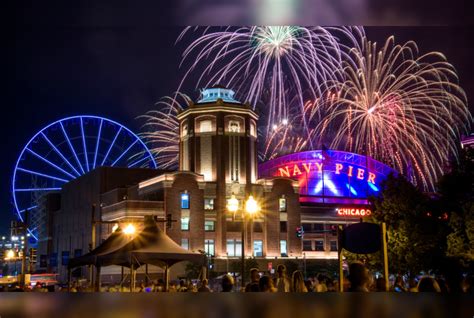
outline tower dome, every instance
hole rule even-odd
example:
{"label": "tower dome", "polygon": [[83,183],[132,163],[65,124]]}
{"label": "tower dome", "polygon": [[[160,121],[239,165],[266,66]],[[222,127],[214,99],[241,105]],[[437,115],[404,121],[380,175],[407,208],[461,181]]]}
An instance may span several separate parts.
{"label": "tower dome", "polygon": [[233,90],[229,89],[224,86],[220,85],[215,85],[210,88],[203,89],[201,93],[201,97],[198,101],[197,103],[199,104],[216,102],[219,98],[223,100],[224,102],[235,103],[240,103],[238,100],[234,99],[235,92]]}

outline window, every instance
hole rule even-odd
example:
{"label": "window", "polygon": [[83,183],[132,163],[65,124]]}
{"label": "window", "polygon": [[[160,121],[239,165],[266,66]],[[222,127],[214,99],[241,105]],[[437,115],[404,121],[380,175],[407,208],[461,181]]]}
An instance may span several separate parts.
{"label": "window", "polygon": [[225,132],[228,133],[241,133],[245,131],[245,125],[244,118],[239,116],[231,115],[227,116],[225,116],[224,121]]}
{"label": "window", "polygon": [[190,208],[189,199],[189,194],[186,192],[182,193],[181,194],[181,209],[188,209]]}
{"label": "window", "polygon": [[182,238],[181,241],[181,247],[185,249],[188,249],[189,251],[189,239],[185,238]]}
{"label": "window", "polygon": [[203,120],[199,122],[199,132],[201,133],[208,132],[212,132],[212,121],[210,120]]}
{"label": "window", "polygon": [[228,239],[227,242],[227,255],[231,257],[238,256],[240,257],[242,255],[241,253],[242,243],[241,245],[241,240]]}
{"label": "window", "polygon": [[211,220],[205,220],[205,231],[210,232],[216,231],[215,230],[215,222]]}
{"label": "window", "polygon": [[282,212],[286,212],[287,210],[287,204],[286,199],[283,195],[283,197],[279,198],[279,211]]}
{"label": "window", "polygon": [[206,239],[205,242],[205,253],[210,256],[214,256],[215,255],[214,244],[214,240],[210,239]]}
{"label": "window", "polygon": [[338,251],[337,242],[338,241],[333,240],[331,241],[330,242],[330,251]]}
{"label": "window", "polygon": [[207,210],[214,210],[214,199],[212,198],[205,198],[204,201],[204,209]]}
{"label": "window", "polygon": [[284,233],[287,232],[287,222],[285,221],[280,221],[280,232]]}
{"label": "window", "polygon": [[312,241],[308,240],[303,240],[303,251],[310,251],[314,250],[312,248]]}
{"label": "window", "polygon": [[254,240],[254,256],[257,257],[262,257],[263,255],[263,241],[261,240]]}
{"label": "window", "polygon": [[314,224],[314,231],[317,233],[323,233],[324,231],[324,224],[322,223],[318,223]]}
{"label": "window", "polygon": [[62,261],[62,265],[68,265],[69,259],[69,253],[70,255],[69,251],[62,251],[61,259]]}
{"label": "window", "polygon": [[232,222],[228,222],[226,223],[227,231],[230,232],[241,232],[242,230],[242,222],[238,222],[234,221]]}
{"label": "window", "polygon": [[302,223],[303,231],[307,233],[313,232],[312,231],[312,224],[310,223]]}
{"label": "window", "polygon": [[181,230],[184,231],[188,231],[189,229],[190,218],[189,211],[185,210],[181,212]]}
{"label": "window", "polygon": [[285,240],[280,240],[280,252],[282,257],[286,257],[288,256],[287,251],[287,241]]}
{"label": "window", "polygon": [[326,250],[324,248],[324,241],[322,240],[316,240],[315,243],[315,250],[318,251],[322,251]]}
{"label": "window", "polygon": [[240,132],[240,122],[235,120],[230,120],[229,123],[229,131],[232,132],[236,132],[236,133]]}

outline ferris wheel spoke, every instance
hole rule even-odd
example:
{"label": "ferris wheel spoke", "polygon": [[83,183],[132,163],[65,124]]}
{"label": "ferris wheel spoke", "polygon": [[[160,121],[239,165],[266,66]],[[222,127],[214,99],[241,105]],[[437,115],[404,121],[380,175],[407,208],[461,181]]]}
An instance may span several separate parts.
{"label": "ferris wheel spoke", "polygon": [[69,146],[71,151],[73,154],[79,166],[83,173],[83,174],[85,173],[82,167],[82,164],[81,164],[76,152],[65,129],[61,121],[60,124],[62,131]]}
{"label": "ferris wheel spoke", "polygon": [[101,166],[103,166],[108,157],[109,154],[112,148],[115,143],[115,142],[119,135],[122,130],[122,127],[120,127],[115,136],[112,142],[109,147],[107,152],[102,161]]}
{"label": "ferris wheel spoke", "polygon": [[74,168],[74,167],[66,158],[57,148],[43,132],[41,132],[42,135],[48,143],[53,149],[74,171],[77,175],[78,176],[82,175]]}
{"label": "ferris wheel spoke", "polygon": [[51,179],[67,183],[69,180],[64,179],[56,177],[49,175],[34,171],[26,169],[19,167],[17,167],[17,170],[20,171],[34,175],[40,176]]}
{"label": "ferris wheel spoke", "polygon": [[144,156],[144,157],[134,162],[127,166],[130,168],[142,162],[151,159],[146,156]]}
{"label": "ferris wheel spoke", "polygon": [[28,192],[45,191],[57,191],[63,189],[59,187],[50,187],[48,188],[24,188],[14,189],[15,192]]}
{"label": "ferris wheel spoke", "polygon": [[86,139],[85,138],[83,122],[83,118],[82,117],[80,118],[81,130],[82,138],[84,151],[84,155],[86,162],[86,167],[87,173],[90,169],[89,168],[89,165],[87,153]]}
{"label": "ferris wheel spoke", "polygon": [[98,134],[96,144],[94,156],[93,167],[94,170],[96,166],[96,162],[98,151],[101,135],[102,127],[103,123],[103,119],[101,119],[100,122]]}
{"label": "ferris wheel spoke", "polygon": [[25,149],[30,152],[32,154],[37,158],[55,168],[65,174],[69,176],[73,179],[77,178],[76,177],[63,169],[50,161],[42,156],[38,154],[32,150],[28,148]]}
{"label": "ferris wheel spoke", "polygon": [[146,165],[147,160],[156,165],[153,156],[143,141],[125,126],[106,118],[95,116],[70,116],[56,121],[45,127],[32,137],[24,147],[16,163],[12,183],[12,190],[14,208],[18,218],[23,221],[27,213],[31,212],[28,232],[31,238],[37,240],[44,239],[42,232],[44,227],[41,215],[37,213],[40,206],[39,199],[47,194],[61,191],[64,184],[100,166],[116,166],[125,167]]}
{"label": "ferris wheel spoke", "polygon": [[37,205],[33,205],[35,206],[30,206],[30,207],[17,211],[20,213],[25,213],[27,210],[30,211],[38,207]]}
{"label": "ferris wheel spoke", "polygon": [[111,166],[114,166],[125,154],[129,152],[132,147],[139,141],[137,140],[136,140],[124,151],[123,151],[121,155],[113,162]]}

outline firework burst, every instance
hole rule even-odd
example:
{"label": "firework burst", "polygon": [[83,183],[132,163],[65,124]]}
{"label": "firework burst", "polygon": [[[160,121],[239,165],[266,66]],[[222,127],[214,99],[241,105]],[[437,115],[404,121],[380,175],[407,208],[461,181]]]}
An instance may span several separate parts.
{"label": "firework burst", "polygon": [[191,100],[187,95],[180,93],[176,93],[175,96],[166,96],[156,103],[157,109],[148,112],[139,118],[146,121],[142,128],[144,131],[141,135],[145,140],[159,167],[163,169],[177,169],[179,164],[179,123],[176,115],[190,104]]}
{"label": "firework burst", "polygon": [[[357,43],[357,39],[364,34],[362,28],[338,28],[279,26],[226,28],[215,31],[208,28],[186,48],[183,54],[183,62],[193,60],[180,85],[198,68],[201,74],[196,83],[197,87],[207,86],[220,83],[233,88],[246,101],[254,105],[264,105],[263,110],[266,114],[266,133],[270,133],[274,124],[278,125],[287,120],[290,112],[289,96],[295,96],[295,102],[291,106],[303,110],[305,100],[319,96],[322,84],[335,78],[341,68],[341,60],[344,55],[340,38],[344,37],[346,42]],[[266,89],[270,93],[267,100],[262,101],[262,95]],[[178,39],[182,39],[192,28],[187,27]]]}
{"label": "firework burst", "polygon": [[322,97],[313,107],[324,114],[316,128],[314,136],[322,136],[327,140],[332,140],[331,147],[368,155],[383,162],[390,164],[426,190],[433,190],[437,178],[441,175],[450,156],[457,153],[456,141],[465,128],[469,126],[472,120],[467,105],[465,93],[457,84],[458,79],[454,68],[440,52],[433,52],[419,56],[417,45],[413,42],[408,42],[402,45],[396,45],[394,37],[390,37],[381,49],[365,39],[360,48],[351,50],[343,68],[345,80],[331,82]]}

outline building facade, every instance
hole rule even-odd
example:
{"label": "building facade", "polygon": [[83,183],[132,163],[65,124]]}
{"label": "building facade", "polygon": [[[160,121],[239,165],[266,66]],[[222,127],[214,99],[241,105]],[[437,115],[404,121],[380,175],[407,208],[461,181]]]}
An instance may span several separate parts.
{"label": "building facade", "polygon": [[[60,207],[52,212],[49,244],[37,253],[48,255],[48,267],[65,275],[65,256],[70,257],[85,253],[92,241],[91,212],[97,221],[95,246],[110,234],[114,223],[124,226],[132,222],[139,228],[145,215],[155,215],[160,219],[171,219],[171,227],[160,225],[173,240],[189,250],[205,252],[212,257],[216,271],[227,271],[229,259],[241,258],[242,238],[242,227],[245,227],[244,245],[246,257],[254,256],[261,263],[290,259],[337,259],[337,244],[336,225],[356,222],[371,213],[367,198],[380,190],[380,182],[394,170],[368,157],[340,151],[316,150],[287,155],[259,164],[257,160],[257,128],[258,116],[249,105],[237,101],[232,90],[217,86],[203,91],[200,99],[178,114],[179,128],[179,168],[176,172],[145,169],[99,168],[65,185],[60,194]],[[256,215],[243,219],[246,200],[251,196],[257,201],[260,209]],[[238,200],[239,208],[232,214],[227,207],[230,197]],[[51,266],[51,255],[62,260]]]}

